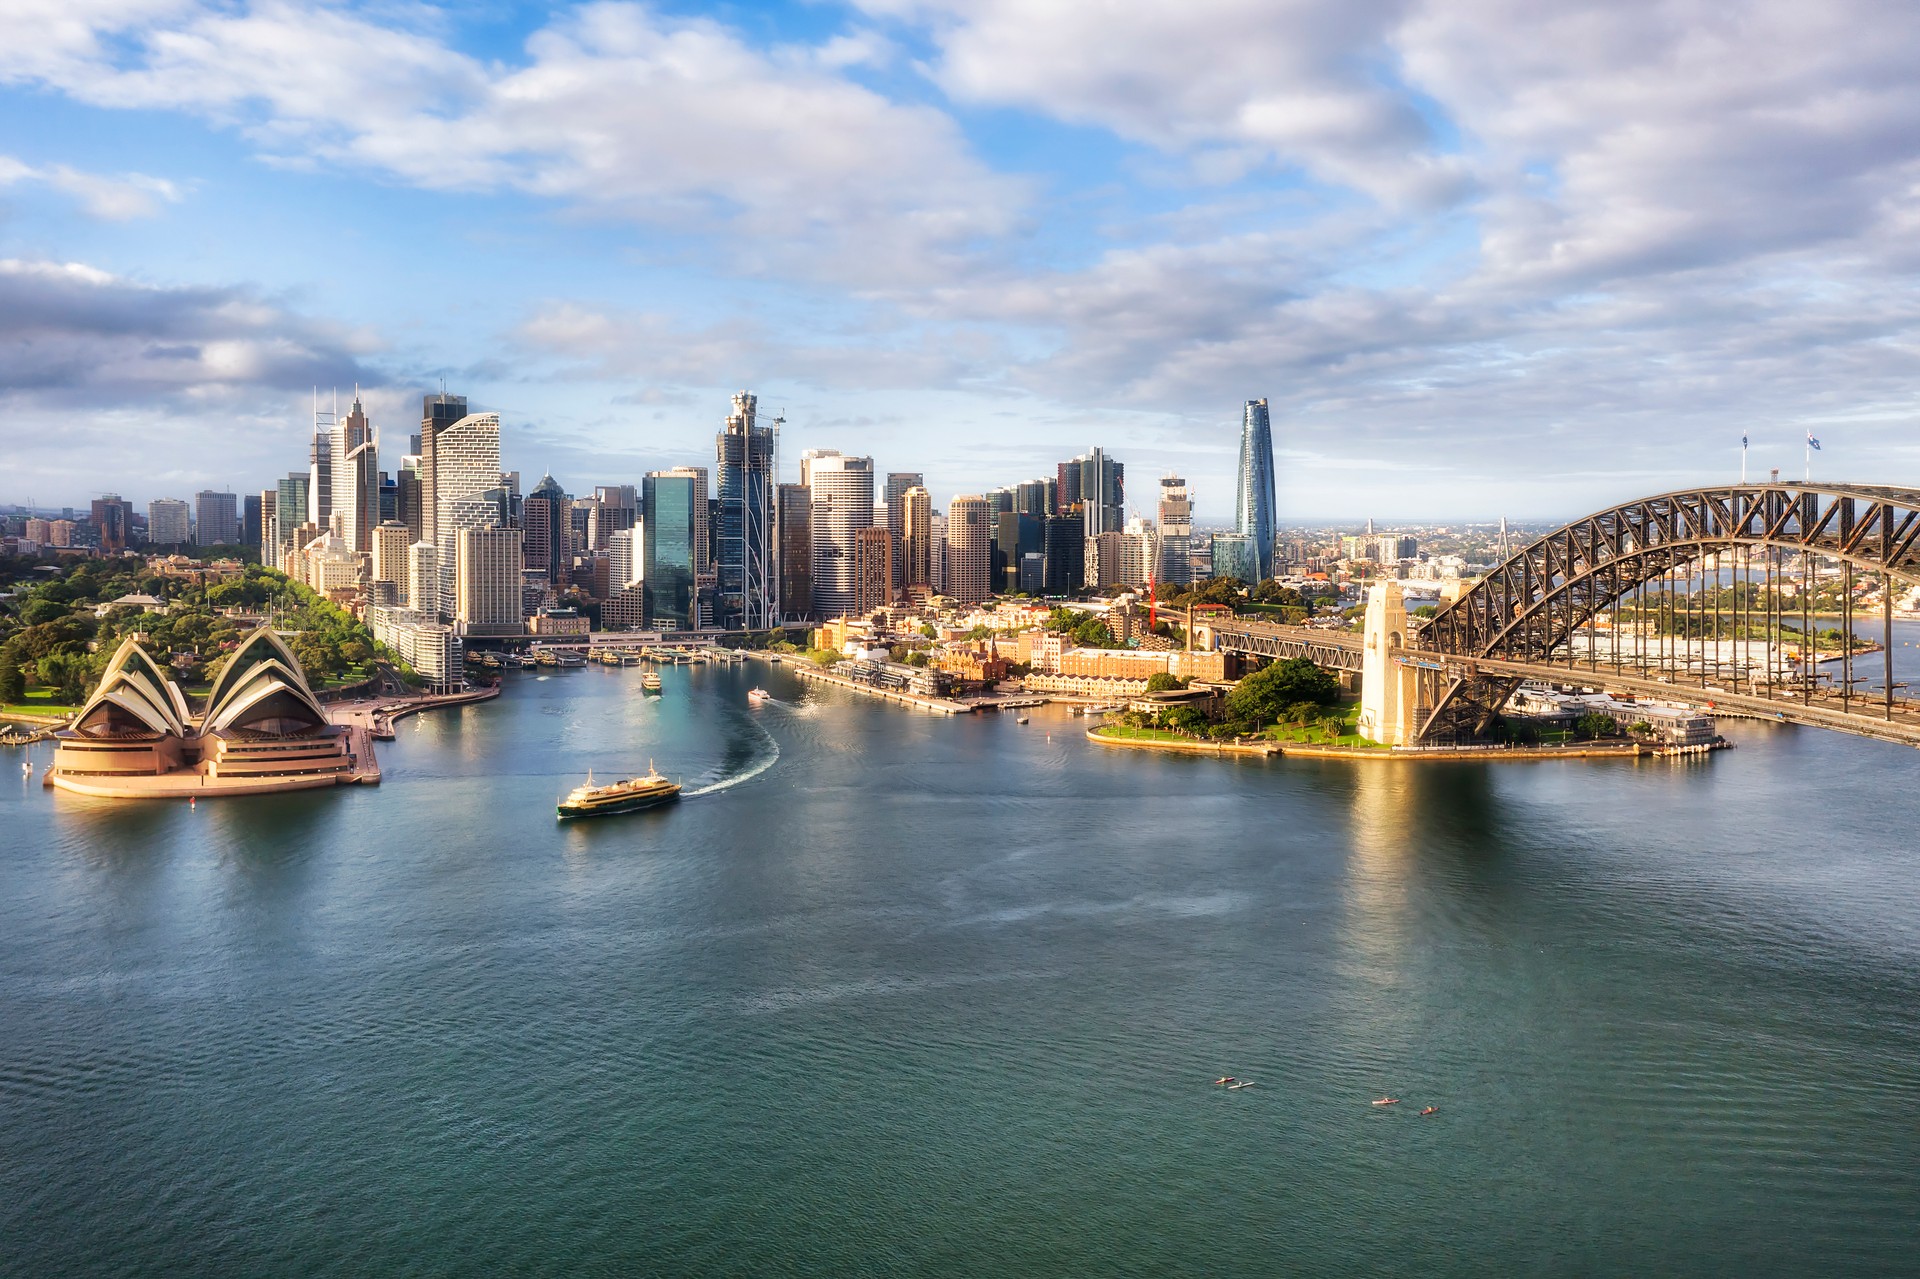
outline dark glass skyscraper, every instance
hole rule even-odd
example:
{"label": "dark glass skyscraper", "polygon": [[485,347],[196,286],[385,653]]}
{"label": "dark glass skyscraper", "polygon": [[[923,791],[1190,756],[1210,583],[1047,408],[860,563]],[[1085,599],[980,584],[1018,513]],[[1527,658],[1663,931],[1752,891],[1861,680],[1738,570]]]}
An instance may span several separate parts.
{"label": "dark glass skyscraper", "polygon": [[524,544],[525,568],[545,573],[548,584],[556,592],[565,590],[570,584],[571,555],[571,499],[550,475],[546,475],[522,501],[522,518],[526,534]]}
{"label": "dark glass skyscraper", "polygon": [[778,619],[774,485],[775,439],[773,428],[756,425],[757,397],[745,391],[734,394],[731,412],[716,440],[718,528],[713,539],[719,625],[726,629],[771,627]]}
{"label": "dark glass skyscraper", "polygon": [[1275,538],[1276,490],[1268,402],[1263,398],[1245,403],[1239,465],[1236,488],[1236,533],[1250,539],[1252,564],[1260,581],[1272,577]]}
{"label": "dark glass skyscraper", "polygon": [[696,624],[694,582],[698,536],[696,523],[705,519],[704,502],[697,502],[696,476],[657,473],[644,476],[642,505],[644,513],[644,595],[647,626],[661,630],[687,630]]}

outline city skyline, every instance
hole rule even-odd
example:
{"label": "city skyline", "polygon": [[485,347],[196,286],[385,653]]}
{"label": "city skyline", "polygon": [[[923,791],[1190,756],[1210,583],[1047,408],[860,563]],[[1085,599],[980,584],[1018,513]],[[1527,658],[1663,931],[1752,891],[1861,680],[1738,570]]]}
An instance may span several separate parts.
{"label": "city skyline", "polygon": [[923,475],[942,498],[1039,468],[1096,440],[1146,476],[1180,473],[1203,521],[1230,517],[1236,404],[1271,399],[1283,516],[1566,517],[1627,496],[1733,476],[1744,434],[1754,469],[1795,473],[1809,431],[1844,473],[1914,471],[1915,292],[1904,207],[1916,23],[1878,10],[1762,11],[1741,25],[1620,7],[1588,32],[1577,14],[1475,6],[1125,6],[1109,11],[882,3],[669,11],[619,4],[495,14],[180,4],[10,17],[17,53],[0,72],[0,292],[15,352],[0,371],[13,437],[0,502],[84,503],[72,457],[102,459],[97,485],[145,501],[248,483],[299,434],[313,388],[361,386],[369,416],[392,424],[443,377],[502,420],[505,452],[570,484],[668,467],[713,427],[710,405],[743,384],[786,417],[785,451],[832,447]]}

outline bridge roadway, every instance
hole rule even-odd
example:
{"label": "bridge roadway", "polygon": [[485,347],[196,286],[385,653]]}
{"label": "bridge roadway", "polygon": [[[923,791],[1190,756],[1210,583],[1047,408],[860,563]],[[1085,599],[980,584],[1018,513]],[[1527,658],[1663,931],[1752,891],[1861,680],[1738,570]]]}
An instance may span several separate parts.
{"label": "bridge roadway", "polygon": [[1305,658],[1329,669],[1358,672],[1363,665],[1364,639],[1359,633],[1236,619],[1231,622],[1197,621],[1194,625],[1196,636],[1207,636],[1210,647],[1274,659]]}
{"label": "bridge roadway", "polygon": [[[1388,651],[1392,660],[1455,678],[1477,674],[1596,688],[1746,714],[1766,719],[1826,728],[1920,747],[1920,701],[1895,697],[1889,717],[1884,700],[1857,695],[1851,699],[1852,710],[1839,694],[1821,689],[1808,703],[1799,689],[1762,696],[1676,682],[1629,669],[1460,657],[1397,645]],[[1365,643],[1360,634],[1237,619],[1230,623],[1196,623],[1196,633],[1209,632],[1217,648],[1271,658],[1305,657],[1331,669],[1360,671]]]}

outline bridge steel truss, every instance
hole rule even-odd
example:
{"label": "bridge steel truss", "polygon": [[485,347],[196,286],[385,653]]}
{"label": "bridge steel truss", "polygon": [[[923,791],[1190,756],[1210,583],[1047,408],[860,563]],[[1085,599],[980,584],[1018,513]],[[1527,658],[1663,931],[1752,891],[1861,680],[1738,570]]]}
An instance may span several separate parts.
{"label": "bridge steel truss", "polygon": [[[1563,648],[1599,613],[1640,588],[1709,555],[1743,548],[1768,552],[1770,562],[1782,553],[1839,560],[1847,573],[1846,631],[1852,642],[1851,577],[1854,567],[1886,575],[1885,611],[1891,625],[1891,579],[1920,583],[1920,490],[1887,486],[1774,482],[1687,490],[1645,498],[1595,513],[1541,538],[1508,559],[1428,622],[1413,640],[1413,647],[1446,657],[1450,680],[1422,722],[1418,741],[1457,741],[1482,736],[1520,681],[1513,675],[1475,669],[1474,659],[1541,663]],[[1889,653],[1885,693],[1887,718],[1894,715]]]}
{"label": "bridge steel truss", "polygon": [[1362,668],[1363,654],[1359,636],[1268,623],[1235,621],[1204,623],[1213,634],[1215,647],[1268,659],[1306,658],[1327,669],[1358,672]]}

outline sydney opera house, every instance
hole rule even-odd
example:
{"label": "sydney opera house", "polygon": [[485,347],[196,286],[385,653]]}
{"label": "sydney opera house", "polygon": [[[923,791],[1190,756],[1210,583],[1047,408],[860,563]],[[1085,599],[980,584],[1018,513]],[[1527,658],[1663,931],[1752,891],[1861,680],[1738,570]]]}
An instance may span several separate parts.
{"label": "sydney opera house", "polygon": [[197,717],[171,677],[132,637],[121,643],[96,690],[68,728],[56,734],[57,750],[47,780],[55,787],[85,795],[120,798],[237,795],[336,785],[375,778],[370,757],[356,766],[351,729],[331,723],[311,691],[297,659],[270,629],[262,626],[240,643],[212,686]]}

